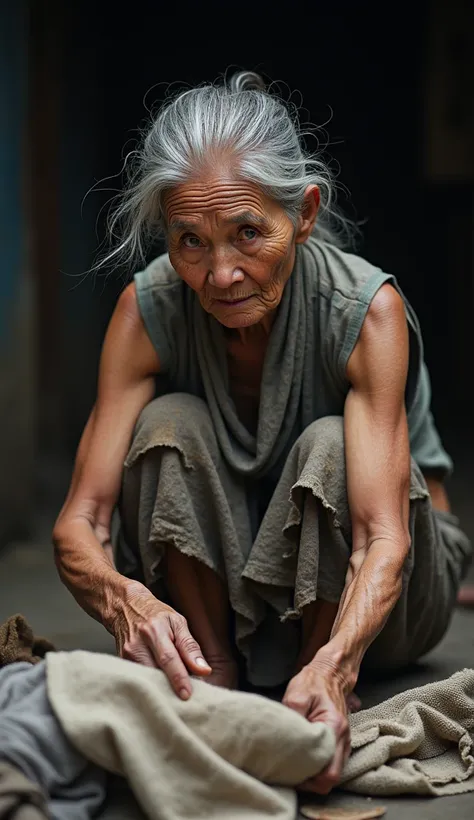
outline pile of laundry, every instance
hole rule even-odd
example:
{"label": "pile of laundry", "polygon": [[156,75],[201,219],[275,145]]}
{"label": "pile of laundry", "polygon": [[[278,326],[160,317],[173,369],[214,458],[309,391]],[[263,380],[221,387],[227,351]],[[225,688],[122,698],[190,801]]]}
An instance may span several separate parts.
{"label": "pile of laundry", "polygon": [[[297,804],[295,786],[323,770],[332,758],[335,742],[332,730],[322,724],[311,724],[285,706],[257,695],[229,691],[195,680],[192,699],[183,703],[172,692],[164,674],[112,656],[82,651],[54,652],[50,642],[35,638],[22,616],[13,616],[0,629],[0,820],[87,820],[97,815],[105,799],[107,774],[125,777],[144,813],[151,820],[167,820],[207,818],[211,820],[266,820],[294,820]],[[344,770],[341,789],[376,796],[401,794],[450,795],[474,790],[474,670],[466,669],[446,680],[402,693],[378,706],[351,716],[352,754]]]}

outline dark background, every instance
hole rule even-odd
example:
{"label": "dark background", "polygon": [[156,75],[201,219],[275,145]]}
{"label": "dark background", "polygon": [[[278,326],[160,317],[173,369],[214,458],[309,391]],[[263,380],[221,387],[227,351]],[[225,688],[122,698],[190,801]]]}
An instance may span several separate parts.
{"label": "dark background", "polygon": [[109,271],[107,276],[89,273],[105,231],[104,206],[112,193],[96,189],[121,187],[120,171],[126,151],[132,149],[150,108],[159,102],[170,83],[212,81],[230,66],[257,70],[287,86],[294,102],[301,97],[309,119],[328,130],[329,152],[340,169],[340,204],[348,216],[363,221],[359,252],[375,264],[395,274],[420,318],[433,385],[435,417],[447,446],[465,462],[473,447],[471,428],[473,402],[471,386],[472,330],[474,300],[473,217],[474,145],[473,82],[474,22],[469,2],[400,2],[395,5],[345,2],[272,5],[222,3],[182,4],[87,2],[70,4],[40,0],[26,5],[15,35],[24,42],[23,205],[28,251],[25,277],[32,283],[30,401],[34,409],[29,418],[34,456],[30,466],[34,499],[46,504],[62,495],[77,442],[94,399],[98,358],[103,334],[123,282],[133,271]]}

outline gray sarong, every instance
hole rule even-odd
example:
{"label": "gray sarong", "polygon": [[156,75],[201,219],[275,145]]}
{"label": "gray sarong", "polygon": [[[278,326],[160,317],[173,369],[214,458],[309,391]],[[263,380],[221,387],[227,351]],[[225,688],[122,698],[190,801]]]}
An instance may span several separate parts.
{"label": "gray sarong", "polygon": [[[162,559],[167,544],[211,567],[228,585],[230,605],[235,614],[235,643],[246,658],[248,679],[256,686],[275,686],[291,678],[300,646],[300,619],[303,607],[318,599],[337,603],[342,595],[351,549],[351,523],[346,487],[343,423],[340,417],[325,417],[310,424],[293,445],[278,476],[250,479],[232,469],[219,446],[212,418],[204,401],[188,394],[170,394],[153,400],[141,414],[125,467],[120,509],[122,526],[117,560],[120,570],[131,575],[132,567],[127,558],[140,563],[146,585],[163,590]],[[366,654],[365,665],[380,668],[403,666],[426,653],[440,641],[448,626],[460,582],[466,570],[472,548],[454,516],[433,510],[420,468],[412,461],[410,496],[410,527],[412,545],[404,567],[402,594],[387,623]],[[260,503],[264,493],[271,497],[265,511]]]}

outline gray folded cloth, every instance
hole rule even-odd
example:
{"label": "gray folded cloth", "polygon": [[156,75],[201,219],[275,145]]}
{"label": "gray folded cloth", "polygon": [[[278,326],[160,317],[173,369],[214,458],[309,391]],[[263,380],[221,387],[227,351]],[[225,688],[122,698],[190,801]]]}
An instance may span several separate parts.
{"label": "gray folded cloth", "polygon": [[442,796],[474,791],[474,669],[464,669],[445,680],[400,693],[389,700],[372,708],[351,716],[352,753],[343,773],[342,787],[348,791],[381,796],[408,794]]}

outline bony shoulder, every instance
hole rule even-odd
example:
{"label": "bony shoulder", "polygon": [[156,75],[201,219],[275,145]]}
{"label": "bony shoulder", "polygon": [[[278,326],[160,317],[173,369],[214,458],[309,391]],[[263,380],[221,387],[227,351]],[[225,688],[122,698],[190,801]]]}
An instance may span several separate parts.
{"label": "bony shoulder", "polygon": [[401,295],[391,284],[385,284],[377,291],[372,300],[367,313],[367,320],[376,324],[385,323],[391,320],[401,320],[406,321],[405,304]]}
{"label": "bony shoulder", "polygon": [[366,362],[368,358],[372,361],[376,360],[375,352],[383,348],[400,351],[404,349],[407,338],[408,328],[404,299],[397,290],[390,284],[384,284],[374,296],[369,307],[361,329],[359,340],[355,347],[351,361],[352,367],[360,358],[360,362]]}
{"label": "bony shoulder", "polygon": [[125,317],[126,316],[130,318],[136,318],[139,313],[135,282],[132,282],[124,288],[119,297],[117,304],[117,311]]}

